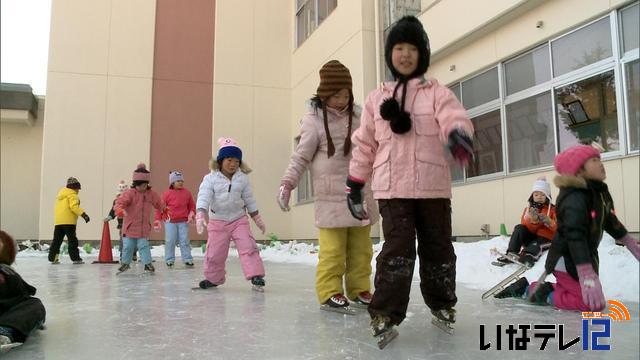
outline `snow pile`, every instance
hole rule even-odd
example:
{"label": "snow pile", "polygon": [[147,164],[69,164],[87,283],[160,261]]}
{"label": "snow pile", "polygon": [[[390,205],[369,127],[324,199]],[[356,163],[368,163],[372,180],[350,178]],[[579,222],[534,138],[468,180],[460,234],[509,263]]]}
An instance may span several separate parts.
{"label": "snow pile", "polygon": [[[514,271],[516,267],[512,265],[497,267],[490,264],[497,256],[490,250],[495,249],[501,252],[505,252],[508,244],[508,238],[499,236],[488,240],[469,243],[453,243],[457,257],[457,281],[459,285],[474,289],[487,290]],[[640,295],[640,272],[638,262],[625,248],[615,245],[613,238],[605,233],[599,249],[600,259],[600,275],[606,297],[610,299],[638,302]],[[269,246],[259,245],[263,260],[272,262],[305,264],[315,266],[318,260],[318,246],[304,243],[272,241]],[[533,268],[523,274],[530,281],[536,280],[542,273],[547,254],[546,252]],[[35,256],[46,257],[47,252],[30,249],[25,249],[18,254],[18,258]],[[152,251],[152,257],[160,258],[164,257],[164,246],[153,246]],[[99,251],[95,248],[89,255],[81,248],[81,257],[90,259],[98,256]],[[372,265],[375,272],[375,258],[382,248],[382,244],[375,244]],[[194,257],[203,257],[203,247],[196,247],[191,250]],[[238,257],[236,249],[230,248],[229,256]],[[116,246],[113,250],[113,258],[118,260],[119,254]],[[414,270],[414,279],[419,280],[418,269]],[[554,283],[555,278],[551,274],[546,280]],[[64,255],[60,257],[63,262],[68,260],[68,256]],[[176,248],[176,255],[178,262],[180,250]]]}

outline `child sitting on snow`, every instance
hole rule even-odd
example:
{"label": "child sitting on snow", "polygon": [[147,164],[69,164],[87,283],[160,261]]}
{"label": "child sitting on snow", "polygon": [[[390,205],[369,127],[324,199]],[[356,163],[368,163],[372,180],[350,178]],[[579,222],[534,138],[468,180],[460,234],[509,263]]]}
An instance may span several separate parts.
{"label": "child sitting on snow", "polygon": [[14,263],[17,251],[17,245],[12,237],[0,229],[0,345],[3,349],[11,344],[18,345],[24,342],[33,331],[41,327],[45,321],[46,311],[41,301],[33,296],[36,292],[36,288],[25,282],[22,277],[10,266]]}
{"label": "child sitting on snow", "polygon": [[528,200],[529,205],[525,208],[521,217],[521,224],[515,226],[508,245],[507,256],[503,256],[497,259],[499,263],[511,263],[511,257],[519,258],[519,262],[532,266],[540,257],[543,251],[549,248],[557,227],[555,206],[551,202],[552,199],[550,186],[545,177],[541,177],[534,182],[531,194]]}
{"label": "child sitting on snow", "polygon": [[560,189],[557,205],[558,229],[545,264],[545,274],[551,273],[555,276],[557,283],[542,282],[529,284],[526,278],[522,278],[494,296],[497,298],[518,297],[528,294],[530,301],[537,304],[550,304],[559,309],[587,311],[601,311],[607,305],[598,274],[599,266],[598,248],[604,231],[610,234],[619,246],[626,246],[637,260],[640,256],[640,247],[637,241],[631,237],[616,216],[612,198],[605,183],[606,173],[598,151],[594,147],[586,145],[577,145],[562,152],[555,157],[554,165],[559,175],[553,181]]}

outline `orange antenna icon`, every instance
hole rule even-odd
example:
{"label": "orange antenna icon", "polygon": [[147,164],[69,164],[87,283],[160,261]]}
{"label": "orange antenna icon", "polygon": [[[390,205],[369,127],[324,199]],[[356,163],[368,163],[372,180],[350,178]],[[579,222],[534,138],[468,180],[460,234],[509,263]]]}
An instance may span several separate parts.
{"label": "orange antenna icon", "polygon": [[608,304],[610,305],[609,309],[609,313],[603,315],[610,317],[614,321],[626,321],[630,320],[630,315],[628,310],[626,306],[620,302],[615,300],[607,300]]}

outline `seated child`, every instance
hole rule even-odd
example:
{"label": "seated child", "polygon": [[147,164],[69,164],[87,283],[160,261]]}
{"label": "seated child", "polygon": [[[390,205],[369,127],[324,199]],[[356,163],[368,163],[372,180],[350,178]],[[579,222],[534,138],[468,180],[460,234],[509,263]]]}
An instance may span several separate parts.
{"label": "seated child", "polygon": [[511,236],[506,256],[499,257],[497,262],[504,263],[511,263],[510,258],[518,258],[520,262],[532,266],[539,259],[543,252],[549,248],[557,227],[555,206],[551,202],[552,199],[550,186],[545,177],[541,177],[534,182],[531,194],[528,200],[528,205],[523,211],[521,218],[521,224],[516,225]]}

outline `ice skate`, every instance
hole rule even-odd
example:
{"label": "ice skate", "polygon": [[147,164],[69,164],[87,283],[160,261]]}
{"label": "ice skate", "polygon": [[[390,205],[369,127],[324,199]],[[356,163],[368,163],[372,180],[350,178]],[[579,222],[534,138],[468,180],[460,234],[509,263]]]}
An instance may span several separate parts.
{"label": "ice skate", "polygon": [[85,262],[81,259],[79,260],[75,260],[74,259],[73,264],[79,265],[80,264],[85,264]]}
{"label": "ice skate", "polygon": [[52,265],[56,265],[60,264],[59,255],[60,254],[56,254],[54,259],[51,263]]}
{"label": "ice skate", "polygon": [[255,276],[251,279],[252,289],[253,290],[259,292],[264,292],[264,288],[265,284],[264,278],[261,276]]}
{"label": "ice skate", "polygon": [[494,295],[495,298],[518,298],[523,296],[529,284],[527,279],[523,277],[518,279],[517,281],[513,283]]}
{"label": "ice skate", "polygon": [[378,346],[381,350],[385,347],[394,339],[399,335],[393,324],[388,316],[380,315],[376,315],[371,321],[370,325],[371,327],[372,333],[376,340]]}
{"label": "ice skate", "polygon": [[126,271],[130,269],[130,265],[128,264],[122,264],[118,269],[116,275],[119,275]]}
{"label": "ice skate", "polygon": [[351,315],[355,315],[356,311],[349,306],[349,302],[345,296],[341,294],[336,294],[331,297],[323,304],[320,307],[322,310],[336,312]]}
{"label": "ice skate", "polygon": [[166,265],[168,269],[173,269],[174,267],[174,263],[172,262],[166,262]]}
{"label": "ice skate", "polygon": [[152,275],[155,271],[155,267],[151,264],[153,263],[149,263],[144,266],[144,273]]}
{"label": "ice skate", "polygon": [[185,266],[188,268],[192,268],[194,267],[194,263],[191,261],[187,261],[186,263],[185,261]]}
{"label": "ice skate", "polygon": [[10,350],[23,344],[24,343],[17,342],[13,342],[12,339],[7,336],[3,335],[0,335],[0,353],[4,353],[9,351]]}
{"label": "ice skate", "polygon": [[503,255],[495,249],[492,251],[501,255],[494,261],[491,264],[495,266],[502,267],[506,265],[514,263],[514,259],[518,260],[518,256],[516,254],[508,253]]}
{"label": "ice skate", "polygon": [[205,290],[217,287],[219,285],[215,284],[214,284],[208,280],[205,279],[205,280],[200,281],[199,286],[197,287],[192,287],[192,290]]}
{"label": "ice skate", "polygon": [[372,294],[368,291],[364,291],[359,294],[358,295],[355,299],[351,301],[351,304],[354,308],[367,309],[370,303],[372,298]]}
{"label": "ice skate", "polygon": [[512,282],[519,279],[521,275],[529,269],[528,265],[518,263],[520,267],[512,273],[512,274],[508,276],[486,292],[482,294],[482,300],[486,299],[499,292],[506,288]]}
{"label": "ice skate", "polygon": [[453,324],[456,320],[456,313],[455,309],[451,308],[447,308],[439,310],[431,310],[432,315],[433,315],[431,323],[448,334],[453,335],[455,331]]}

